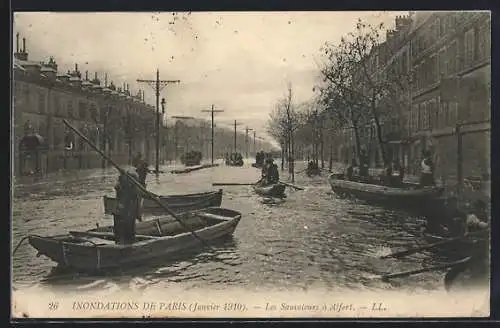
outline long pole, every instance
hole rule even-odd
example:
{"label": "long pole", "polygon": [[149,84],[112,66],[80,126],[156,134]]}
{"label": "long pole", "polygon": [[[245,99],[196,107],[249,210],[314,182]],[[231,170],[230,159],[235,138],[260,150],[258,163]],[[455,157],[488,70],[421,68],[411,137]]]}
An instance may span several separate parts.
{"label": "long pole", "polygon": [[214,164],[214,139],[215,141],[214,134],[214,113],[217,112],[223,112],[223,110],[216,110],[215,111],[214,106],[212,103],[211,110],[202,110],[202,112],[210,112],[211,114],[211,163]]}
{"label": "long pole", "polygon": [[159,99],[161,90],[169,84],[176,83],[180,83],[180,80],[160,80],[159,75],[159,69],[157,69],[156,76],[156,80],[151,80],[137,79],[137,82],[147,83],[155,90],[156,102],[156,120],[155,124],[156,136],[156,160],[155,167],[157,176],[159,174],[160,150],[160,112]]}
{"label": "long pole", "polygon": [[159,164],[160,158],[159,160],[160,146],[160,117],[159,98],[160,94],[159,73],[159,69],[157,69],[156,78],[156,86],[155,90],[156,100],[156,158],[155,169],[158,174],[159,170]]}

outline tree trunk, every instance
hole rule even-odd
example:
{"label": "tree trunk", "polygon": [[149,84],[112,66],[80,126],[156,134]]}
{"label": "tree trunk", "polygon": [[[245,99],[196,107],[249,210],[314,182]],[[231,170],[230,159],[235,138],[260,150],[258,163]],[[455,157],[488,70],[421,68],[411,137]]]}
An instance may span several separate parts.
{"label": "tree trunk", "polygon": [[357,123],[357,121],[353,126],[355,138],[356,149],[355,151],[358,164],[359,164],[360,159],[359,157],[360,153],[361,145],[358,128]]}
{"label": "tree trunk", "polygon": [[333,151],[334,149],[333,144],[334,143],[330,142],[330,146],[329,161],[329,172],[332,172],[333,166]]}
{"label": "tree trunk", "polygon": [[376,126],[377,139],[381,153],[382,159],[384,166],[388,164],[388,159],[386,158],[385,145],[384,141],[383,140],[381,128],[379,119],[378,114],[376,111],[375,104],[375,99],[372,100],[371,110]]}
{"label": "tree trunk", "polygon": [[321,163],[321,167],[323,170],[325,166],[324,155],[324,139],[323,130],[323,126],[321,126],[320,129],[320,147]]}
{"label": "tree trunk", "polygon": [[284,169],[285,159],[286,153],[286,149],[284,144],[282,144],[281,159],[281,171],[285,170]]}
{"label": "tree trunk", "polygon": [[291,182],[294,183],[294,143],[293,131],[290,135],[290,146],[291,144],[290,155],[289,172],[291,175]]}

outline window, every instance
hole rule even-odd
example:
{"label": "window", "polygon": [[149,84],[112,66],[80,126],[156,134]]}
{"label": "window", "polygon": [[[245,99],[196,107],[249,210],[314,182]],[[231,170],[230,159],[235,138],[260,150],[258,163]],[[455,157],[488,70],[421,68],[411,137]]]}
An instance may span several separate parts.
{"label": "window", "polygon": [[477,52],[478,61],[481,61],[487,59],[491,56],[491,36],[490,21],[488,21],[488,22],[484,24],[478,29]]}
{"label": "window", "polygon": [[[31,95],[29,85],[27,84],[23,84],[23,95],[27,106],[31,105],[30,104],[30,99]],[[27,107],[28,109],[29,111],[29,107]]]}
{"label": "window", "polygon": [[45,113],[46,105],[45,103],[46,99],[44,91],[39,91],[38,94],[38,109],[39,113]]}
{"label": "window", "polygon": [[46,137],[47,135],[47,127],[45,123],[44,122],[40,122],[38,128],[38,132],[41,136]]}
{"label": "window", "polygon": [[83,101],[79,101],[78,104],[78,116],[81,120],[85,120],[87,117],[87,103]]}
{"label": "window", "polygon": [[99,121],[99,117],[96,104],[91,102],[89,112],[90,113],[90,117],[94,123],[95,122],[98,123]]}
{"label": "window", "polygon": [[440,103],[435,100],[437,99],[433,99],[430,103],[430,128],[433,129],[438,129],[439,127],[439,113],[437,104]]}
{"label": "window", "polygon": [[72,100],[68,100],[67,107],[67,111],[68,117],[73,118],[74,118],[74,117],[73,100],[71,99]]}
{"label": "window", "polygon": [[53,129],[53,147],[57,149],[58,149],[61,144],[63,143],[64,135],[64,129],[60,126],[54,126]]}
{"label": "window", "polygon": [[465,33],[464,44],[464,68],[470,67],[473,63],[475,58],[475,31],[474,29],[470,29]]}
{"label": "window", "polygon": [[439,36],[441,37],[446,34],[447,31],[448,17],[446,13],[445,16],[441,17],[440,21],[439,19],[440,25]]}
{"label": "window", "polygon": [[439,53],[439,69],[438,67],[439,73],[439,78],[446,76],[447,72],[447,66],[446,68],[447,62],[447,57],[446,59],[447,52],[446,54],[446,49],[442,49]]}
{"label": "window", "polygon": [[442,101],[440,102],[439,119],[439,126],[442,128],[446,127],[448,123],[448,102],[446,101]]}
{"label": "window", "polygon": [[457,65],[458,49],[457,42],[456,40],[452,42],[452,44],[448,47],[447,52],[447,75],[449,75],[454,74],[457,70]]}
{"label": "window", "polygon": [[61,107],[60,100],[59,96],[55,95],[54,95],[52,100],[53,110],[53,114],[56,116],[60,116],[61,112]]}
{"label": "window", "polygon": [[458,106],[456,101],[453,101],[448,103],[448,125],[451,126],[455,125],[457,123],[458,115]]}

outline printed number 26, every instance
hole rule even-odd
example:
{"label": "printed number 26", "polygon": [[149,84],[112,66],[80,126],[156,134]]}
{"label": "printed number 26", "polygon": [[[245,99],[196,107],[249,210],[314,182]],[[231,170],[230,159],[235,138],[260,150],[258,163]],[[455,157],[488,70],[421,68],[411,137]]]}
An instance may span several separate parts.
{"label": "printed number 26", "polygon": [[58,309],[58,302],[50,302],[48,305],[49,310],[52,310],[53,311]]}

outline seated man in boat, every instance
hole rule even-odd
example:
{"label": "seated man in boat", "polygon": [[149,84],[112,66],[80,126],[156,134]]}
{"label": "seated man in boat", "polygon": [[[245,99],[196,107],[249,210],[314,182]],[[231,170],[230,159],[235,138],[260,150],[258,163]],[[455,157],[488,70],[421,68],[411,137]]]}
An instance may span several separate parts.
{"label": "seated man in boat", "polygon": [[261,173],[261,177],[260,184],[263,185],[267,185],[269,180],[268,177],[270,162],[270,158],[266,158],[262,166]]}
{"label": "seated man in boat", "polygon": [[268,184],[272,184],[280,182],[279,181],[279,172],[278,167],[274,162],[272,158],[269,158],[269,162],[268,169],[267,178]]}
{"label": "seated man in boat", "polygon": [[[118,179],[117,185],[115,186],[117,202],[117,208],[114,215],[114,226],[115,242],[118,244],[132,244],[135,239],[135,222],[138,217],[139,201],[140,198],[148,195],[143,195],[139,188],[125,175],[121,174]],[[139,176],[135,169],[130,169],[125,173],[139,182]]]}
{"label": "seated man in boat", "polygon": [[422,187],[429,186],[434,186],[435,184],[434,173],[434,164],[429,150],[425,150],[423,153],[423,158],[421,162],[421,169],[420,184]]}

